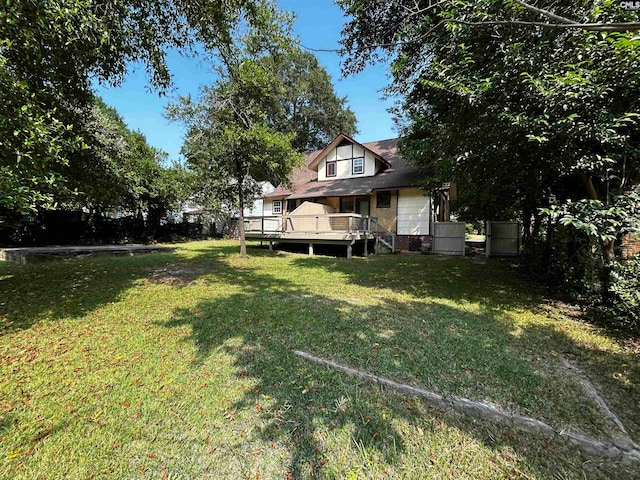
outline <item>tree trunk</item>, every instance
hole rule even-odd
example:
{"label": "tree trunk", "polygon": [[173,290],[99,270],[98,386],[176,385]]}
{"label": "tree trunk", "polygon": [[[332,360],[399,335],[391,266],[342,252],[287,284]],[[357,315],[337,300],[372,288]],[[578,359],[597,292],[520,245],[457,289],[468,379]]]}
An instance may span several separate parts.
{"label": "tree trunk", "polygon": [[602,302],[606,305],[611,306],[612,298],[611,292],[612,276],[613,264],[615,257],[614,247],[615,243],[614,241],[601,241],[601,247],[604,263],[601,272],[601,290]]}
{"label": "tree trunk", "polygon": [[615,254],[614,249],[615,241],[602,241],[601,246],[605,263],[612,263],[615,259]]}
{"label": "tree trunk", "polygon": [[244,205],[243,184],[242,179],[239,179],[238,185],[239,205],[239,212],[238,229],[240,245],[240,258],[247,258],[248,256],[246,252],[246,244],[244,224]]}
{"label": "tree trunk", "polygon": [[[615,260],[615,250],[614,252],[615,241],[609,240],[601,240],[599,243],[602,254],[603,262],[601,273],[601,292],[602,300],[605,305],[609,305],[611,302],[611,278],[613,263]],[[582,176],[589,198],[596,200],[598,199],[597,191],[591,178],[585,175]]]}

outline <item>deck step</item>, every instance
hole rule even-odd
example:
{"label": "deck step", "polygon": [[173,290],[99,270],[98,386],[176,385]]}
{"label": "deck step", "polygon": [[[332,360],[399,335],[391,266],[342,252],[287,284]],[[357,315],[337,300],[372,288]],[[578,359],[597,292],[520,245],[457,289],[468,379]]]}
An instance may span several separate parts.
{"label": "deck step", "polygon": [[386,241],[380,237],[378,237],[378,243],[379,241],[378,249],[378,253],[393,253],[393,247]]}

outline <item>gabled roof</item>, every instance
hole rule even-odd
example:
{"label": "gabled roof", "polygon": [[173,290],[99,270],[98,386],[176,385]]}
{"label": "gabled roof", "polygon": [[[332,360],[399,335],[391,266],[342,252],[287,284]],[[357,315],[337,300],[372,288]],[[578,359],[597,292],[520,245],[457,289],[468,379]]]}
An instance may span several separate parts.
{"label": "gabled roof", "polygon": [[365,143],[359,145],[386,160],[388,166],[373,176],[321,181],[317,181],[317,171],[312,170],[311,166],[325,155],[328,147],[308,154],[302,166],[295,169],[291,177],[291,181],[289,186],[284,185],[278,186],[274,192],[268,194],[263,198],[272,199],[280,199],[287,198],[291,199],[314,198],[333,196],[367,195],[376,190],[385,190],[417,186],[417,182],[421,176],[418,168],[408,164],[399,154],[397,145],[399,138]]}
{"label": "gabled roof", "polygon": [[313,161],[309,164],[308,168],[313,170],[317,170],[317,166],[321,161],[324,156],[333,149],[341,145],[345,141],[354,145],[360,146],[364,149],[369,151],[380,160],[387,166],[390,166],[386,159],[380,156],[379,154],[368,148],[367,148],[366,144],[361,144],[344,134],[340,132],[336,137],[330,144],[321,151],[317,155]]}

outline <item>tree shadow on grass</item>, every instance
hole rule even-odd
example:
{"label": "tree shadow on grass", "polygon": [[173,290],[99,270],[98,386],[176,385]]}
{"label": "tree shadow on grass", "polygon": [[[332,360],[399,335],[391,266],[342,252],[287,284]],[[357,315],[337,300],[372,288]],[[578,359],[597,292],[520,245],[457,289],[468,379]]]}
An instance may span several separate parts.
{"label": "tree shadow on grass", "polygon": [[[220,260],[238,252],[236,245],[203,243],[203,247],[197,247],[183,252],[142,254],[134,256],[101,256],[62,260],[27,265],[0,262],[0,334],[10,331],[27,329],[44,319],[55,321],[65,318],[77,318],[120,299],[125,292],[144,279],[163,281],[168,276],[180,283],[186,284],[214,271],[229,268]],[[257,255],[265,254],[256,250]]]}
{"label": "tree shadow on grass", "polygon": [[0,327],[0,331],[20,330],[29,328],[43,319],[55,320],[80,317],[108,303],[117,301],[125,291],[146,275],[146,267],[163,264],[172,260],[174,255],[167,253],[125,257],[103,257],[63,260],[28,265],[6,264],[0,266],[0,317],[3,321]]}
{"label": "tree shadow on grass", "polygon": [[[635,439],[640,439],[640,414],[634,406],[640,404],[640,361],[634,353],[620,349],[616,352],[602,348],[586,336],[578,337],[562,323],[568,320],[549,307],[549,300],[540,286],[523,281],[510,260],[492,259],[487,265],[475,265],[463,258],[452,258],[445,260],[431,256],[378,256],[354,262],[325,258],[299,258],[294,261],[294,266],[311,271],[318,268],[341,274],[348,283],[373,288],[388,289],[408,295],[418,300],[436,298],[461,304],[470,303],[479,305],[481,313],[491,319],[490,323],[505,322],[510,332],[503,341],[533,358],[550,354],[573,361],[583,368],[590,379],[606,393],[605,397],[620,414],[630,433]],[[511,322],[512,314],[521,312],[540,316],[545,322],[537,321],[526,324]],[[593,332],[613,343],[617,340],[605,330],[584,323],[579,329]],[[477,324],[470,333],[478,333]]]}
{"label": "tree shadow on grass", "polygon": [[[288,470],[294,478],[305,478],[316,475],[326,462],[324,448],[319,444],[316,435],[321,425],[340,429],[353,426],[352,439],[366,449],[374,449],[390,462],[402,449],[401,435],[374,409],[364,411],[361,404],[353,405],[353,400],[335,396],[335,392],[351,391],[335,373],[303,363],[291,353],[294,347],[306,348],[304,343],[314,339],[314,334],[306,326],[322,324],[328,327],[327,319],[334,316],[335,310],[327,308],[327,299],[310,294],[296,285],[268,275],[262,275],[247,269],[218,273],[224,280],[242,288],[242,293],[201,303],[193,309],[179,309],[165,326],[172,329],[186,324],[192,327],[191,341],[198,347],[197,364],[204,364],[213,351],[221,350],[233,357],[238,380],[251,379],[252,388],[229,408],[244,410],[258,409],[260,417],[259,437],[264,442],[283,441],[292,449],[291,461]],[[262,398],[270,398],[268,410],[261,407]],[[233,450],[242,451],[242,443],[232,446]],[[325,327],[323,334],[333,337],[333,333]],[[341,329],[334,321],[333,327]]]}
{"label": "tree shadow on grass", "polygon": [[[448,306],[390,300],[367,306],[325,296],[282,278],[247,269],[220,273],[225,281],[241,287],[241,292],[200,302],[195,308],[175,310],[172,320],[162,325],[168,328],[191,327],[190,341],[197,345],[196,365],[203,365],[221,351],[233,358],[237,381],[248,381],[251,388],[233,403],[232,409],[255,412],[258,419],[252,428],[262,443],[285,443],[290,451],[288,469],[295,479],[346,474],[345,465],[372,462],[364,467],[380,474],[385,466],[404,468],[399,464],[409,462],[428,462],[426,458],[407,460],[407,433],[398,429],[396,419],[415,428],[424,424],[425,416],[447,422],[452,429],[462,430],[497,452],[503,447],[513,448],[524,459],[528,468],[544,477],[554,475],[558,469],[549,461],[544,439],[531,440],[527,436],[440,412],[422,402],[389,393],[321,366],[313,365],[295,356],[292,350],[301,350],[357,368],[444,393],[491,400],[508,407],[540,413],[540,403],[555,401],[562,417],[562,402],[570,409],[584,408],[571,392],[560,393],[557,399],[545,399],[546,380],[520,351],[507,345],[513,326],[490,315],[477,315]],[[556,445],[559,463],[565,462],[566,471],[581,475],[583,458]],[[232,447],[250,457],[248,441],[238,440]],[[331,467],[333,456],[344,462],[339,472],[322,473]]]}
{"label": "tree shadow on grass", "polygon": [[[256,412],[255,435],[263,444],[273,440],[288,445],[288,469],[299,478],[318,476],[345,476],[345,471],[321,473],[331,468],[331,455],[344,456],[339,465],[364,464],[372,470],[379,464],[403,468],[413,453],[413,437],[400,430],[394,418],[413,428],[425,428],[425,417],[464,432],[495,451],[496,459],[505,448],[513,448],[532,472],[550,479],[556,472],[547,456],[552,455],[573,477],[582,475],[584,458],[566,452],[556,445],[556,453],[545,451],[544,441],[476,422],[432,408],[422,402],[391,394],[293,356],[292,349],[299,349],[373,373],[447,393],[465,395],[478,400],[487,398],[533,410],[545,400],[540,392],[545,379],[528,357],[538,345],[580,355],[594,350],[593,361],[609,364],[612,373],[623,360],[567,337],[566,331],[541,327],[516,328],[506,313],[510,308],[535,309],[540,298],[536,293],[521,295],[508,275],[490,284],[487,275],[478,274],[471,279],[484,282],[479,286],[466,287],[465,264],[456,260],[438,263],[451,270],[436,266],[425,270],[432,275],[422,278],[424,257],[390,257],[377,264],[377,259],[356,260],[293,258],[290,262],[303,272],[322,267],[340,273],[349,282],[372,289],[383,288],[410,295],[406,300],[383,299],[371,305],[336,299],[277,275],[260,273],[259,262],[248,261],[229,268],[228,256],[237,253],[237,246],[204,244],[175,255],[162,254],[137,257],[64,262],[31,269],[18,266],[0,269],[0,294],[9,293],[1,299],[0,314],[26,328],[43,318],[55,319],[79,316],[117,299],[139,281],[153,277],[154,272],[182,273],[180,289],[205,277],[211,282],[211,297],[189,309],[176,309],[166,327],[191,326],[191,341],[199,351],[193,368],[200,368],[221,352],[234,358],[237,382],[248,381],[252,389],[234,400],[233,409]],[[474,301],[483,305],[480,315],[448,304],[423,301],[426,295],[461,303]],[[252,458],[244,441],[231,439],[236,448]],[[217,293],[215,281],[233,286],[226,294]],[[274,255],[268,252],[252,250],[254,257]],[[34,301],[26,293],[35,292],[42,297]],[[415,462],[428,462],[424,452]],[[571,399],[567,407],[579,410]],[[50,285],[56,277],[61,285]]]}
{"label": "tree shadow on grass", "polygon": [[[610,409],[619,417],[627,433],[636,443],[640,443],[640,412],[637,407],[640,403],[640,360],[637,355],[623,350],[613,351],[601,348],[598,344],[568,335],[566,330],[551,321],[547,324],[529,325],[524,329],[519,337],[515,339],[515,344],[536,354],[542,354],[550,351],[552,355],[570,362],[572,366],[578,368],[577,372],[567,372],[565,366],[559,363],[559,369],[564,369],[564,375],[576,376],[593,384]],[[606,332],[599,332],[604,336]],[[617,428],[612,429],[618,433]]]}

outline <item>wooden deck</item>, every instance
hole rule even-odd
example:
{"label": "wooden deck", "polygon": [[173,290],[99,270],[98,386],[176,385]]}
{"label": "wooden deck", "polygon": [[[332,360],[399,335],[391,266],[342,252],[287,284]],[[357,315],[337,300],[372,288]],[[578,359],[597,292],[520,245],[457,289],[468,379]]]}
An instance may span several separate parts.
{"label": "wooden deck", "polygon": [[[269,249],[273,249],[274,243],[304,244],[308,244],[308,251],[309,255],[314,255],[314,245],[333,245],[344,246],[346,249],[346,258],[352,258],[354,247],[360,246],[365,256],[371,253],[376,253],[377,249],[377,236],[368,232],[336,233],[316,233],[308,232],[304,233],[290,232],[245,232],[245,238],[269,242]],[[375,242],[373,248],[371,248],[370,242]]]}
{"label": "wooden deck", "polygon": [[368,232],[334,232],[336,233],[314,232],[245,232],[246,239],[268,240],[284,242],[290,242],[305,243],[309,242],[316,243],[328,243],[345,242],[350,243],[358,241],[371,240],[375,240],[377,236]]}
{"label": "wooden deck", "polygon": [[[377,251],[378,235],[371,225],[378,225],[368,217],[355,214],[320,214],[316,215],[299,215],[260,217],[250,218],[245,221],[245,238],[269,242],[270,250],[274,243],[287,243],[308,244],[309,254],[313,254],[313,246],[318,244],[346,246],[346,258],[351,258],[355,246],[361,246],[365,255]],[[375,244],[370,253],[370,245],[373,241]]]}

